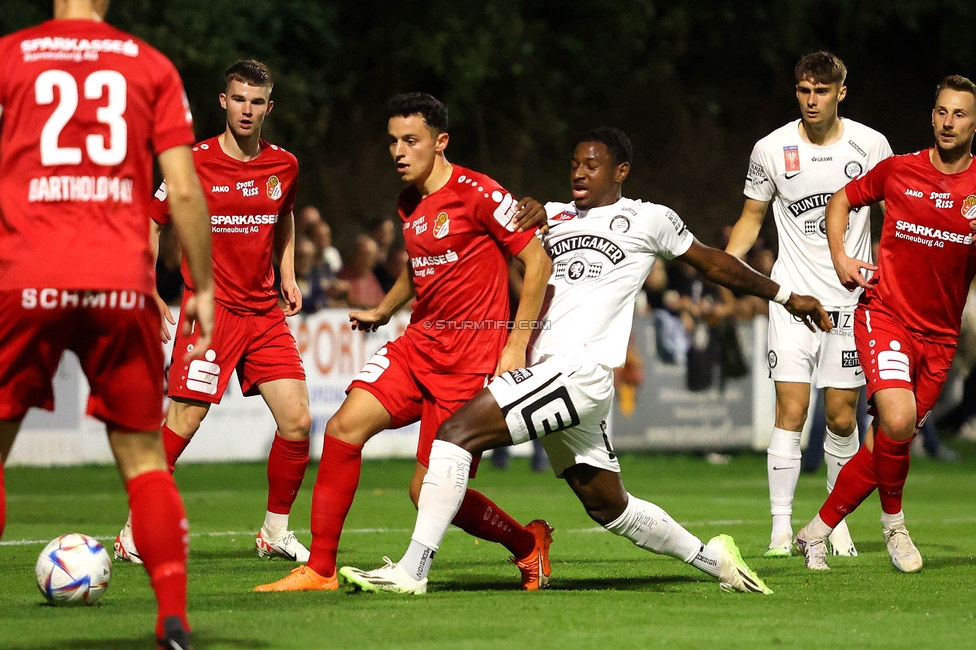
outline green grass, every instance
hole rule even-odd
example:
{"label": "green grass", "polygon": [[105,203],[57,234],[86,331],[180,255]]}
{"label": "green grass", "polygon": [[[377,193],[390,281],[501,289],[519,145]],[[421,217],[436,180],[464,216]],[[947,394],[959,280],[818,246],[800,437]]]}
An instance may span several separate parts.
{"label": "green grass", "polygon": [[[507,473],[485,466],[473,484],[522,521],[543,516],[554,525],[552,589],[538,594],[517,591],[517,573],[504,550],[451,529],[436,560],[428,595],[421,597],[347,593],[254,594],[252,586],[282,577],[292,566],[283,561],[258,560],[253,552],[253,535],[263,516],[266,484],[263,465],[185,465],[176,473],[191,519],[190,601],[196,648],[586,648],[764,648],[768,647],[879,648],[973,647],[976,636],[976,447],[964,447],[965,462],[951,466],[918,459],[913,465],[906,492],[907,523],[927,563],[921,574],[901,575],[891,565],[881,539],[877,497],[871,497],[848,521],[861,555],[857,558],[831,558],[831,573],[807,572],[801,559],[767,560],[761,557],[768,539],[768,508],[764,455],[740,455],[725,467],[684,456],[623,457],[623,475],[630,492],[662,506],[703,540],[723,531],[735,536],[745,558],[777,593],[769,597],[721,593],[715,581],[673,559],[652,555],[594,526],[566,486],[549,475],[534,475],[517,458]],[[71,609],[47,607],[35,588],[32,567],[44,542],[66,532],[83,532],[111,542],[126,517],[124,494],[112,467],[7,470],[8,520],[0,555],[0,648],[150,648],[154,601],[142,568],[117,562],[110,590],[97,607]],[[415,514],[406,493],[412,462],[366,462],[359,492],[341,546],[339,564],[378,567],[384,554],[399,559],[412,529]],[[813,516],[825,496],[823,476],[802,476],[794,509],[796,528]],[[300,538],[307,542],[311,487],[316,468],[312,466],[291,518]],[[29,544],[10,544],[19,540],[44,540]]]}

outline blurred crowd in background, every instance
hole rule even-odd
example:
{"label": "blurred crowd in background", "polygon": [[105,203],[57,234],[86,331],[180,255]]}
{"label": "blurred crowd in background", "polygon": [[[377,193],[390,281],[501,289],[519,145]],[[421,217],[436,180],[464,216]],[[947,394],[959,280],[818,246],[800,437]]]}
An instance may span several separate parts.
{"label": "blurred crowd in background", "polygon": [[[684,366],[688,390],[704,390],[750,373],[737,324],[768,313],[768,302],[753,296],[739,295],[708,281],[695,269],[683,263],[658,259],[647,277],[642,294],[638,296],[636,315],[653,319],[655,336],[653,354],[658,363]],[[302,313],[311,314],[323,309],[369,309],[377,306],[410,262],[399,227],[393,216],[378,216],[365,223],[363,232],[342,239],[350,243],[341,252],[333,243],[333,228],[316,207],[309,205],[295,213],[295,274],[303,296]],[[957,453],[941,443],[937,431],[954,431],[961,438],[976,441],[976,286],[974,282],[964,316],[960,344],[943,395],[915,441],[914,454],[951,462],[959,459]],[[161,296],[169,305],[179,305],[184,288],[180,271],[181,249],[170,227],[161,234],[157,267],[157,285]],[[616,372],[618,399],[625,410],[644,379],[645,353],[632,344],[625,365]],[[771,243],[761,236],[743,261],[768,276],[777,257]],[[812,436],[821,435],[825,425],[821,398],[813,414]],[[520,270],[513,264],[509,277],[514,310],[520,287]],[[803,468],[811,473],[819,468],[820,454],[807,454]],[[548,466],[540,445],[533,458],[533,468],[542,471]],[[716,246],[724,248],[731,228],[726,226]],[[507,454],[498,454],[496,465],[507,465]],[[862,391],[861,419],[867,417]],[[813,439],[808,448],[820,448],[819,442]]]}

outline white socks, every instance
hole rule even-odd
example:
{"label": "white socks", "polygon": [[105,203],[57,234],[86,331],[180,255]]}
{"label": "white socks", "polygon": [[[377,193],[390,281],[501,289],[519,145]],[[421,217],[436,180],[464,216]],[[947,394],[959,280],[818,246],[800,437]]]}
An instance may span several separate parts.
{"label": "white socks", "polygon": [[851,436],[839,436],[835,434],[828,428],[826,432],[824,443],[824,460],[827,467],[827,487],[828,493],[832,492],[838,475],[846,462],[856,454],[859,449],[859,434],[856,426]]}
{"label": "white socks", "polygon": [[264,530],[268,533],[269,538],[273,540],[280,538],[287,532],[289,521],[289,515],[274,513],[268,511],[263,525]]}
{"label": "white socks", "polygon": [[719,578],[720,558],[716,553],[702,544],[701,540],[676,523],[666,512],[656,505],[639,499],[628,493],[628,504],[623,513],[615,520],[604,527],[609,531],[630,540],[637,546],[655,553],[671,556],[692,565],[714,577]]}
{"label": "white socks", "polygon": [[426,578],[433,558],[446,532],[459,509],[466,493],[472,458],[471,454],[454,444],[436,439],[432,445],[428,469],[424,478],[418,502],[418,514],[408,550],[398,564],[412,577],[418,580]]}
{"label": "white socks", "polygon": [[800,432],[794,432],[774,427],[767,452],[767,467],[770,498],[770,509],[772,517],[772,527],[771,540],[781,535],[792,536],[791,518],[794,495],[801,469]]}
{"label": "white socks", "polygon": [[903,511],[900,511],[895,514],[889,514],[882,511],[881,518],[881,522],[883,527],[883,531],[887,532],[893,528],[905,528],[905,516]]}

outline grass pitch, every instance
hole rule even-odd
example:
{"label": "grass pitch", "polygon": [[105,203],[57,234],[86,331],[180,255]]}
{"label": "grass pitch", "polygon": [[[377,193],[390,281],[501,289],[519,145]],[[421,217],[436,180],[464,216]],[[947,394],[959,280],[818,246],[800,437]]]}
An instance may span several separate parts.
{"label": "grass pitch", "polygon": [[[504,473],[485,464],[473,484],[522,521],[544,517],[554,526],[552,588],[539,594],[518,592],[518,573],[503,549],[452,529],[438,554],[426,597],[348,593],[255,594],[252,587],[285,575],[293,566],[281,560],[258,560],[252,542],[265,510],[266,486],[264,465],[184,465],[176,473],[191,521],[190,605],[197,649],[332,648],[706,648],[976,648],[976,447],[968,446],[963,464],[947,465],[923,459],[914,462],[906,491],[907,524],[926,562],[922,573],[903,576],[892,567],[881,539],[878,500],[873,495],[848,521],[861,557],[829,559],[833,570],[823,575],[806,570],[800,557],[773,561],[762,558],[768,538],[768,505],[764,455],[739,455],[727,466],[713,466],[690,456],[622,457],[624,481],[633,494],[657,503],[704,541],[721,532],[731,533],[748,561],[776,592],[771,596],[722,593],[715,581],[676,560],[647,553],[593,525],[564,483],[547,474],[532,474],[520,458]],[[151,648],[154,599],[142,567],[116,562],[111,586],[97,607],[68,609],[46,606],[34,585],[33,566],[44,543],[71,531],[97,536],[108,548],[126,517],[125,496],[113,467],[63,469],[7,469],[8,521],[0,552],[0,648]],[[383,554],[398,560],[406,546],[415,516],[405,489],[413,470],[412,461],[365,462],[361,484],[340,548],[339,563],[369,568],[381,565]],[[823,475],[801,477],[794,512],[795,529],[810,520],[826,494]],[[311,487],[317,467],[311,467],[291,520],[307,544]]]}

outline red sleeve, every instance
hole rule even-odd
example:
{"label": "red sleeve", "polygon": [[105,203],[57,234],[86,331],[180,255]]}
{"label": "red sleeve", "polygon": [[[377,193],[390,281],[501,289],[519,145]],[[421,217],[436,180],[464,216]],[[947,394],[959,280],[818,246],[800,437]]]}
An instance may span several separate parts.
{"label": "red sleeve", "polygon": [[851,181],[845,186],[846,194],[853,208],[858,208],[873,204],[884,200],[884,188],[887,180],[899,156],[892,156],[880,162],[862,176]]}
{"label": "red sleeve", "polygon": [[163,181],[155,193],[150,202],[150,216],[153,221],[164,226],[170,223],[171,219],[167,197],[167,190],[165,181]]}
{"label": "red sleeve", "polygon": [[298,179],[298,166],[297,159],[292,156],[292,169],[291,173],[293,179],[288,192],[284,199],[279,215],[286,215],[293,212],[297,193]]}
{"label": "red sleeve", "polygon": [[476,218],[486,229],[489,233],[509,254],[514,256],[519,254],[534,236],[533,232],[518,232],[514,230],[513,220],[516,206],[518,201],[500,185],[488,177],[484,177],[478,191],[470,190],[469,198],[475,202],[474,209]]}
{"label": "red sleeve", "polygon": [[173,64],[162,55],[158,54],[159,59],[160,75],[157,82],[153,134],[153,148],[156,155],[171,148],[182,145],[192,145],[194,141],[192,117],[182,82]]}

